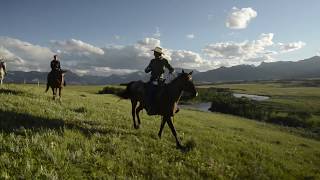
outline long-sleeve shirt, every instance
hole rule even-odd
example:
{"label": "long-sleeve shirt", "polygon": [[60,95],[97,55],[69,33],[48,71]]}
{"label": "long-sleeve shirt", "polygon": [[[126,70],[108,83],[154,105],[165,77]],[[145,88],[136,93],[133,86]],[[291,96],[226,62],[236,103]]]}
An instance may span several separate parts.
{"label": "long-sleeve shirt", "polygon": [[167,59],[161,57],[161,58],[156,59],[152,59],[148,66],[145,68],[145,72],[147,73],[151,72],[151,77],[150,79],[151,81],[156,80],[160,78],[162,78],[165,68],[167,68],[171,74],[174,70],[174,69],[169,63]]}

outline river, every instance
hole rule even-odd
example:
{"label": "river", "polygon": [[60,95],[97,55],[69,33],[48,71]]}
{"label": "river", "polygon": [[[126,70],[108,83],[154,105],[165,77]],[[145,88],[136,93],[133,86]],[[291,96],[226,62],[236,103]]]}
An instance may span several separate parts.
{"label": "river", "polygon": [[[208,110],[211,106],[211,102],[201,102],[203,103],[191,104],[187,104],[179,105],[181,108],[186,109],[192,109],[201,111],[205,112],[209,112],[209,110]],[[252,100],[259,101],[264,101],[270,99],[270,97],[266,96],[253,95],[249,94],[237,93],[233,93],[233,96],[238,98],[245,97]]]}
{"label": "river", "polygon": [[259,101],[264,101],[269,99],[271,98],[267,96],[253,95],[249,94],[237,93],[233,93],[233,96],[238,98],[245,97],[252,100]]}

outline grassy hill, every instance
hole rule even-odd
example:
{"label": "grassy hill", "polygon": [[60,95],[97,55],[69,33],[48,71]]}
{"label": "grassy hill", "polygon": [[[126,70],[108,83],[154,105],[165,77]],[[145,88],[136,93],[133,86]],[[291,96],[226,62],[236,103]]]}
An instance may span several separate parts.
{"label": "grassy hill", "polygon": [[188,144],[191,150],[187,152],[183,152],[175,148],[175,142],[168,127],[165,127],[162,139],[158,139],[157,133],[160,125],[160,118],[156,116],[150,117],[143,113],[141,129],[135,130],[132,126],[129,101],[119,99],[112,95],[103,95],[95,94],[103,87],[91,86],[70,86],[64,89],[62,102],[51,101],[51,94],[44,94],[44,88],[33,85],[5,85],[0,91],[0,179],[20,178],[25,179],[53,179],[112,178],[126,179],[130,178],[145,179],[198,179],[216,178],[221,179],[320,179],[320,142],[316,140],[302,137],[292,129],[263,123],[228,115],[187,110],[181,110],[174,120],[178,134],[184,144]]}

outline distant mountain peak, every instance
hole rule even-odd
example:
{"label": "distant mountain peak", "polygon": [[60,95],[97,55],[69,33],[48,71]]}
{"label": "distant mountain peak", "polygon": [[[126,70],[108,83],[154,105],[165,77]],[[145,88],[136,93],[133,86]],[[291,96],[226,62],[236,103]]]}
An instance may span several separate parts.
{"label": "distant mountain peak", "polygon": [[229,67],[220,67],[220,68],[197,74],[193,77],[195,81],[202,82],[211,82],[234,81],[247,81],[262,80],[285,79],[290,79],[313,78],[320,78],[320,56],[315,56],[310,58],[298,61],[286,61],[266,62],[262,62],[259,66],[241,65]]}

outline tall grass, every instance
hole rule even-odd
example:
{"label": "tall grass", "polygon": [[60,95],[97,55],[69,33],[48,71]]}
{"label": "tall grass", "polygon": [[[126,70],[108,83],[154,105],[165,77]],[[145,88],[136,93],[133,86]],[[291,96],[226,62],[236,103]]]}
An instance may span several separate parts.
{"label": "tall grass", "polygon": [[165,127],[162,139],[158,139],[157,134],[160,124],[159,117],[142,114],[142,127],[136,131],[132,126],[129,101],[121,100],[112,95],[102,95],[96,94],[101,87],[89,87],[69,86],[64,89],[62,102],[51,100],[51,94],[43,94],[44,87],[40,87],[28,85],[9,85],[0,90],[0,179],[7,179],[150,179],[293,179],[315,179],[320,178],[320,142],[315,140],[302,137],[291,129],[257,122],[233,116],[216,113],[208,113],[186,110],[181,110],[174,120],[175,125],[183,144],[190,146],[189,151],[183,152],[175,148],[175,142],[168,127]]}

